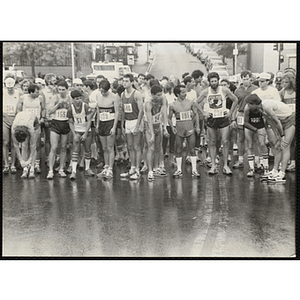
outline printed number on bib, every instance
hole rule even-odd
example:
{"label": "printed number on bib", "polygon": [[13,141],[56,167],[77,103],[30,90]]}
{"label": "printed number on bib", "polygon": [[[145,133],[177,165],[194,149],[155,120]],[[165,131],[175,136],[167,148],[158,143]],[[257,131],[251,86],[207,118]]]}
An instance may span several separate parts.
{"label": "printed number on bib", "polygon": [[14,114],[15,112],[15,105],[5,105],[4,108],[4,113],[9,114]]}
{"label": "printed number on bib", "polygon": [[85,119],[83,118],[75,118],[77,124],[81,124],[84,123]]}
{"label": "printed number on bib", "polygon": [[56,113],[56,117],[62,119],[66,119],[67,117],[67,110],[65,109],[63,110],[57,110]]}
{"label": "printed number on bib", "polygon": [[223,108],[219,108],[221,109],[213,109],[213,118],[219,118],[224,117]]}
{"label": "printed number on bib", "polygon": [[192,120],[192,118],[191,111],[187,111],[185,112],[180,112],[180,119],[181,121]]}
{"label": "printed number on bib", "polygon": [[127,113],[132,113],[132,107],[131,103],[127,103],[129,104],[124,104],[124,112]]}
{"label": "printed number on bib", "polygon": [[34,116],[38,116],[38,109],[36,108],[26,108],[25,111],[28,111],[34,114]]}
{"label": "printed number on bib", "polygon": [[295,112],[295,104],[294,103],[292,104],[288,104],[288,105],[292,110],[292,112]]}
{"label": "printed number on bib", "polygon": [[101,112],[100,115],[100,121],[108,121],[109,119],[109,117],[110,113],[108,112]]}
{"label": "printed number on bib", "polygon": [[237,124],[240,125],[244,125],[244,116],[243,115],[239,115],[238,117],[237,115]]}
{"label": "printed number on bib", "polygon": [[153,124],[161,123],[160,122],[160,113],[159,113],[153,116]]}

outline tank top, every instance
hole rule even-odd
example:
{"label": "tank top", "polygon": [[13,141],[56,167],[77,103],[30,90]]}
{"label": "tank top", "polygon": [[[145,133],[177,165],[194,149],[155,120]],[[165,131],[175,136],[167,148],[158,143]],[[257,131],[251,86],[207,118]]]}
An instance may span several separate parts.
{"label": "tank top", "polygon": [[256,128],[259,129],[263,128],[264,126],[263,114],[259,111],[258,112],[254,112],[250,110],[249,113],[249,123]]}
{"label": "tank top", "polygon": [[3,91],[3,121],[7,124],[11,126],[15,117],[16,113],[17,105],[19,101],[20,96],[20,92],[16,90],[14,90],[14,92],[12,95],[8,93],[7,89],[4,88]]}
{"label": "tank top", "polygon": [[[161,110],[162,104],[160,105],[153,105],[153,104],[150,99],[149,101],[145,102],[144,106],[145,108],[146,103],[149,102],[152,103],[151,115],[152,115],[152,122],[154,126],[159,126],[157,125],[161,124]],[[145,113],[145,121],[148,122],[146,115]]]}
{"label": "tank top", "polygon": [[207,102],[205,103],[204,104],[204,111],[210,112],[211,113],[213,118],[220,118],[224,117],[224,112],[227,111],[226,106],[226,99],[221,86],[219,86],[218,91],[217,93],[213,93],[211,87],[208,88]]}
{"label": "tank top", "polygon": [[110,107],[99,107],[99,120],[100,122],[104,122],[112,120],[114,120],[115,116],[115,110],[114,106]]}
{"label": "tank top", "polygon": [[22,111],[18,113],[15,118],[12,127],[14,128],[18,126],[25,126],[30,129],[30,128],[34,128],[34,122],[36,118],[36,116],[30,111]]}
{"label": "tank top", "polygon": [[288,117],[292,114],[292,108],[290,107],[286,104],[282,102],[276,101],[277,102],[265,101],[267,102],[263,103],[263,107],[268,107],[272,108],[275,114],[278,118],[278,119],[282,120]]}
{"label": "tank top", "polygon": [[[71,104],[71,100],[69,96],[65,96],[67,97],[63,99],[64,102],[60,104],[56,110],[53,114],[53,115],[52,119],[60,121],[68,121],[67,111]],[[56,99],[55,103],[58,99],[58,102],[61,98],[60,95],[58,95],[57,94]]]}
{"label": "tank top", "polygon": [[125,92],[122,93],[122,97],[121,97],[123,105],[123,107],[125,115],[125,120],[134,120],[138,119],[139,109],[137,103],[134,98],[134,95],[136,90],[135,89],[128,99],[125,95]]}
{"label": "tank top", "polygon": [[52,113],[50,116],[49,111],[54,105],[56,99],[55,95],[56,95],[53,91],[47,88],[46,88],[42,90],[45,97],[45,115],[46,119],[51,120],[53,115]]}
{"label": "tank top", "polygon": [[40,118],[41,108],[40,101],[40,97],[38,97],[34,99],[33,100],[29,94],[25,94],[23,100],[23,111],[29,111],[33,113],[39,120]]}
{"label": "tank top", "polygon": [[[86,131],[87,121],[85,107],[85,103],[81,103],[81,110],[79,107],[80,112],[78,114],[73,104],[71,105],[73,118],[74,120],[74,130],[77,132],[84,132]],[[91,128],[89,128],[89,131],[91,131]]]}
{"label": "tank top", "polygon": [[296,94],[294,90],[294,92],[290,94],[285,90],[284,89],[283,102],[286,103],[291,109],[292,107],[292,111],[295,112],[296,108]]}
{"label": "tank top", "polygon": [[[182,105],[186,107],[189,107],[190,109],[180,111],[176,111],[175,113],[176,121],[180,122],[183,121],[191,121],[193,120],[193,116],[192,105],[193,101],[191,100],[185,99]],[[185,105],[186,101],[189,105]]]}

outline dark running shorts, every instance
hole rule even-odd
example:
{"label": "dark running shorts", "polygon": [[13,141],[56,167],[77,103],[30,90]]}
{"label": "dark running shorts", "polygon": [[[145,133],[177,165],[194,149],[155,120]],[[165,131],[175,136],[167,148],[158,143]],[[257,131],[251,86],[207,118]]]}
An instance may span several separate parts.
{"label": "dark running shorts", "polygon": [[68,121],[61,121],[53,119],[52,118],[51,127],[51,131],[52,131],[58,134],[62,134],[64,135],[69,133],[70,131],[70,127]]}
{"label": "dark running shorts", "polygon": [[121,129],[121,122],[122,121],[118,120],[117,125],[117,129]]}
{"label": "dark running shorts", "polygon": [[114,124],[114,120],[108,120],[110,121],[101,122],[100,120],[99,125],[99,133],[97,133],[101,136],[110,136],[110,132]]}
{"label": "dark running shorts", "polygon": [[230,121],[229,118],[223,117],[221,118],[208,118],[207,121],[207,126],[210,128],[215,129],[222,128],[226,127],[230,125]]}
{"label": "dark running shorts", "polygon": [[194,132],[194,126],[193,121],[182,121],[178,122],[178,120],[176,123],[177,135],[181,137],[187,137],[193,134]]}

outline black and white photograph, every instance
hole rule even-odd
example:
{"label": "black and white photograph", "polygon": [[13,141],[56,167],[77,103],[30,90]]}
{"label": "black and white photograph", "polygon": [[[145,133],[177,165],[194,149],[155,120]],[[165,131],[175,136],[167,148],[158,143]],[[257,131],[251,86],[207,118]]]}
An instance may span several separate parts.
{"label": "black and white photograph", "polygon": [[143,259],[285,258],[296,258],[296,103],[297,43],[284,41],[143,41],[75,41],[7,41],[2,43],[3,130],[2,139],[2,258],[10,258]]}

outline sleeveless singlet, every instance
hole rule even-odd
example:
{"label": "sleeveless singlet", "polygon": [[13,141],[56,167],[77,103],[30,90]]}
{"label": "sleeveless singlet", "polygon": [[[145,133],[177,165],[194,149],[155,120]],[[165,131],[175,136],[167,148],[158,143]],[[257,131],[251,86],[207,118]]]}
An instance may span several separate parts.
{"label": "sleeveless singlet", "polygon": [[263,115],[260,111],[256,112],[254,112],[250,110],[249,113],[249,123],[253,126],[258,129],[264,128],[264,124]]}
{"label": "sleeveless singlet", "polygon": [[34,122],[36,118],[36,116],[30,111],[22,111],[18,113],[15,118],[12,127],[14,128],[18,126],[25,126],[29,128],[34,128]]}
{"label": "sleeveless singlet", "polygon": [[289,106],[292,110],[294,113],[296,109],[296,95],[295,91],[292,93],[290,94],[286,92],[288,91],[284,91],[284,95],[283,102]]}
{"label": "sleeveless singlet", "polygon": [[134,99],[134,95],[136,90],[134,90],[128,99],[125,95],[125,92],[123,92],[121,97],[125,114],[125,120],[134,120],[138,119],[139,109],[136,100]]}
{"label": "sleeveless singlet", "polygon": [[[67,96],[64,100],[64,102],[60,104],[58,108],[53,114],[53,115],[52,119],[60,121],[68,121],[67,111],[71,104],[70,98]],[[60,94],[59,96],[58,94],[56,99],[61,99]]]}
{"label": "sleeveless singlet", "polygon": [[25,94],[27,95],[24,95],[23,106],[23,111],[29,111],[33,113],[39,120],[40,118],[41,108],[40,101],[40,97],[38,97],[34,99],[33,100],[29,94]]}
{"label": "sleeveless singlet", "polygon": [[208,89],[208,93],[206,103],[204,103],[204,111],[206,111],[212,113],[212,117],[215,118],[220,118],[224,117],[224,112],[227,111],[226,104],[226,99],[221,87],[220,86],[217,93],[212,93],[212,90],[210,86]]}
{"label": "sleeveless singlet", "polygon": [[20,96],[20,92],[16,90],[14,90],[14,92],[12,95],[8,93],[7,89],[4,88],[3,91],[3,123],[4,121],[7,125],[11,126],[15,117],[16,113],[17,105],[19,101]]}
{"label": "sleeveless singlet", "polygon": [[45,110],[46,114],[45,115],[46,119],[51,120],[53,115],[52,113],[50,116],[49,111],[54,105],[56,98],[56,94],[54,94],[52,90],[50,90],[47,88],[46,88],[42,90],[45,97]]}
{"label": "sleeveless singlet", "polygon": [[[87,121],[85,109],[85,104],[83,103],[81,103],[81,109],[79,113],[77,113],[73,104],[71,105],[73,118],[74,120],[74,128],[75,132],[84,132],[86,131]],[[91,128],[88,130],[91,131]]]}

